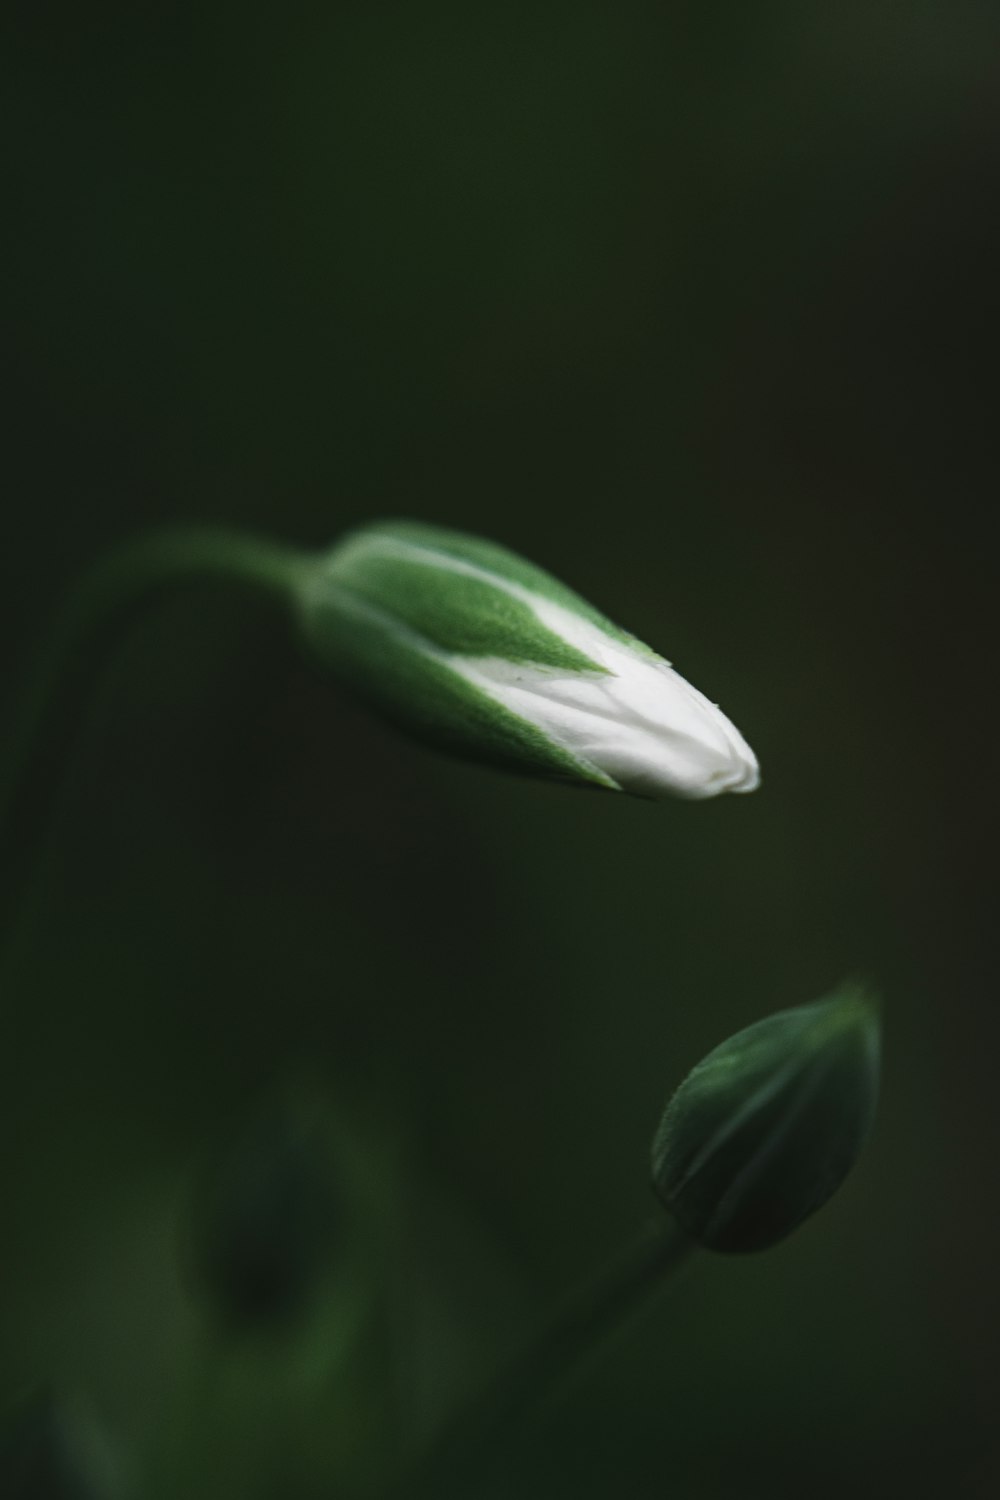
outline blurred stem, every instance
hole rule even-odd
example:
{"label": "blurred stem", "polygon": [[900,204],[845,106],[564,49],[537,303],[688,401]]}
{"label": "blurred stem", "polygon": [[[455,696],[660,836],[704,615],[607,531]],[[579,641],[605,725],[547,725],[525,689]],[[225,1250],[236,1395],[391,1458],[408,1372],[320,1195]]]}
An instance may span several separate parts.
{"label": "blurred stem", "polygon": [[78,584],[55,619],[33,665],[20,703],[10,719],[0,772],[0,937],[5,936],[16,914],[46,828],[72,746],[101,673],[123,634],[145,610],[168,594],[197,584],[232,583],[288,606],[311,560],[308,554],[250,535],[224,529],[194,527],[153,533],[127,544],[100,561]]}
{"label": "blurred stem", "polygon": [[524,1421],[553,1396],[578,1367],[584,1358],[657,1292],[696,1246],[666,1215],[591,1280],[569,1296],[531,1344],[489,1384],[483,1392],[455,1414],[410,1483],[398,1492],[411,1498],[474,1493],[476,1478],[490,1473],[495,1457]]}

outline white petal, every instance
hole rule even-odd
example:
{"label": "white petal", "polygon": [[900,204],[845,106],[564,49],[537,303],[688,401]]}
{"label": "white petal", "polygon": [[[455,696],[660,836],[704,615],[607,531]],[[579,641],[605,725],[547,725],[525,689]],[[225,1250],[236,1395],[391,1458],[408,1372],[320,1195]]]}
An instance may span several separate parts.
{"label": "white petal", "polygon": [[704,799],[726,791],[750,792],[759,782],[759,772],[754,754],[722,713],[665,664],[628,657],[633,670],[620,676],[565,672],[513,663],[497,658],[466,658],[452,657],[450,666],[502,705],[542,730],[555,742],[629,791],[656,797],[668,794]]}
{"label": "white petal", "polygon": [[495,582],[529,605],[544,626],[604,669],[607,676],[587,673],[565,673],[493,659],[455,659],[451,664],[511,709],[537,725],[555,741],[611,777],[625,790],[659,797],[665,793],[703,799],[726,791],[750,792],[759,785],[759,767],[753,751],[725,714],[662,659],[611,636],[591,621],[554,602],[499,578]]}

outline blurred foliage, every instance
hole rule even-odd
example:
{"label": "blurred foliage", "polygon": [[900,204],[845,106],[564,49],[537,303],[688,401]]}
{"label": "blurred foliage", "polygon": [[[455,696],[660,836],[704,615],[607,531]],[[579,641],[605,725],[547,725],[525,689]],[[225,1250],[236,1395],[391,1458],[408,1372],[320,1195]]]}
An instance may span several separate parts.
{"label": "blurred foliage", "polygon": [[[529,1497],[800,1495],[995,1493],[996,1003],[993,940],[992,662],[999,14],[987,0],[870,4],[433,3],[57,5],[19,1],[2,21],[6,408],[2,650],[6,701],[67,583],[119,537],[162,520],[229,520],[316,545],[356,522],[397,513],[476,531],[523,551],[662,651],[730,714],[762,758],[764,789],[744,801],[658,807],[520,783],[418,754],[341,701],[249,607],[211,596],[166,607],[122,644],[73,760],[27,918],[4,961],[3,1228],[0,1395],[10,1410],[34,1381],[84,1400],[142,1495],[313,1497],[365,1493],[531,1325],[548,1300],[627,1237],[647,1210],[646,1151],[664,1095],[723,1036],[860,968],[887,994],[885,1094],[872,1146],[843,1192],[785,1246],[739,1263],[705,1263],[606,1354],[509,1458],[497,1492]],[[337,1181],[351,1158],[346,1262],[318,1257],[315,1295],[283,1334],[235,1337],[207,1316],[182,1250],[198,1172],[301,1075],[331,1131]]]}
{"label": "blurred foliage", "polygon": [[288,1321],[304,1310],[341,1242],[357,1238],[357,1230],[346,1213],[332,1158],[316,1125],[305,1119],[297,1119],[286,1109],[272,1109],[245,1125],[202,1169],[192,1205],[188,1252],[191,1274],[226,1324],[252,1326]]}
{"label": "blurred foliage", "polygon": [[20,1401],[9,1415],[0,1445],[0,1493],[14,1500],[108,1500],[121,1492],[113,1454],[91,1417],[58,1401],[51,1391],[43,1389]]}

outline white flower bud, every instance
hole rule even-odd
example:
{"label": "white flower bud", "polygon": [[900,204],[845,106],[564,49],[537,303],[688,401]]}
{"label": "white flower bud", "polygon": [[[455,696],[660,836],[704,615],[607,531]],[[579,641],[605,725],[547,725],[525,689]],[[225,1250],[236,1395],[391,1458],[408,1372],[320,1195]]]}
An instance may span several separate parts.
{"label": "white flower bud", "polygon": [[302,621],[308,643],[368,701],[416,735],[463,754],[499,762],[512,768],[654,797],[708,798],[725,791],[748,792],[759,784],[758,764],[752,750],[724,714],[650,649],[614,625],[547,574],[500,547],[464,535],[412,523],[386,523],[356,532],[332,550],[313,571],[302,595]]}

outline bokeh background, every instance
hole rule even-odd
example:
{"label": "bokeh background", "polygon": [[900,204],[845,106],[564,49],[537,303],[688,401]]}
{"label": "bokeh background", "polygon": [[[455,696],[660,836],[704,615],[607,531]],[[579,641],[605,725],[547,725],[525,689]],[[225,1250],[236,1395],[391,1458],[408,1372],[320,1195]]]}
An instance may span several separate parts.
{"label": "bokeh background", "polygon": [[71,754],[40,869],[3,962],[0,1391],[10,1443],[44,1448],[66,1494],[304,1500],[373,1494],[397,1461],[536,1324],[553,1298],[620,1246],[648,1216],[647,1145],[668,1092],[706,1049],[767,1011],[816,997],[849,972],[870,974],[886,995],[884,1097],[874,1142],[838,1198],[778,1250],[744,1259],[705,1258],[603,1353],[484,1483],[484,1494],[532,1497],[994,1495],[1000,1482],[996,1292],[995,667],[987,639],[994,609],[1000,17],[992,0],[715,3],[188,3],[59,7],[41,1],[8,11],[1,55],[5,189],[2,663],[8,726],[33,645],[71,582],[112,545],[155,523],[217,521],[321,546],[353,523],[398,513],[477,531],[525,552],[663,651],[729,712],[761,756],[765,786],[752,798],[656,806],[524,782],[433,758],[372,723],[301,659],[279,618],[223,591],[166,602],[121,644]]}

